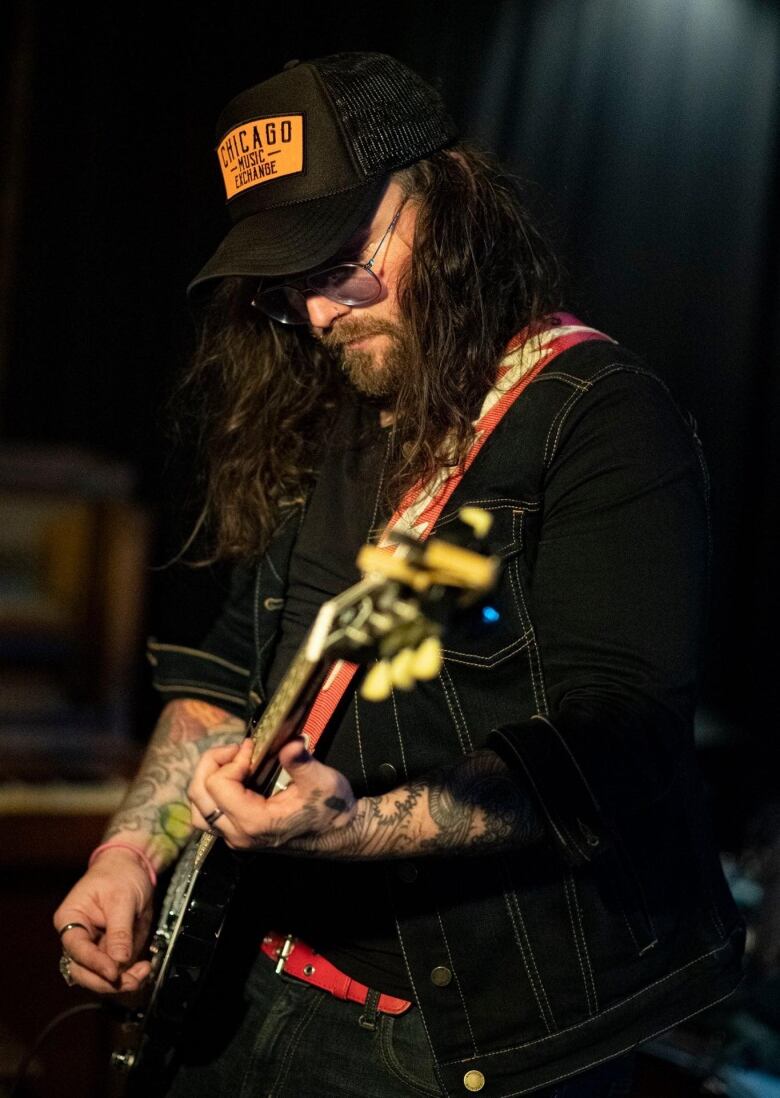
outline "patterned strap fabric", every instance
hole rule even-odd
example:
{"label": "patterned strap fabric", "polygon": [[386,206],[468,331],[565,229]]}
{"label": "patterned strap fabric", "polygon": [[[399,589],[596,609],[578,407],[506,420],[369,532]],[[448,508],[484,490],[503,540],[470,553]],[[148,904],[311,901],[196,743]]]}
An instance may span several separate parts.
{"label": "patterned strap fabric", "polygon": [[[525,389],[551,360],[572,346],[587,341],[616,342],[603,333],[584,325],[571,314],[557,313],[558,326],[541,329],[530,337],[525,329],[510,340],[506,355],[499,366],[496,383],[486,395],[475,424],[476,436],[465,461],[457,468],[443,468],[428,483],[410,488],[389,521],[378,545],[392,554],[397,546],[389,539],[393,531],[411,534],[423,541],[427,538],[445,506],[496,426]],[[302,730],[312,751],[360,665],[349,661],[338,660],[334,664],[311,708]]]}

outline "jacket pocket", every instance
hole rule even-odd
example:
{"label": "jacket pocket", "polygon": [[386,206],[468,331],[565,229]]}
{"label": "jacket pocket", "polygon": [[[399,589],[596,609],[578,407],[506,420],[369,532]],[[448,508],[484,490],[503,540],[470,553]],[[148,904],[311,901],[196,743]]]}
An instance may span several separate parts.
{"label": "jacket pocket", "polygon": [[[443,652],[445,661],[477,668],[492,669],[527,648],[533,631],[524,627],[520,611],[521,595],[516,571],[511,564],[522,553],[526,516],[529,510],[538,510],[538,503],[499,498],[497,500],[466,500],[461,506],[479,507],[489,512],[493,520],[490,531],[478,550],[501,561],[497,585],[477,606],[462,612],[451,621],[443,636]],[[446,537],[447,528],[457,517],[457,511],[443,516],[433,534]]]}

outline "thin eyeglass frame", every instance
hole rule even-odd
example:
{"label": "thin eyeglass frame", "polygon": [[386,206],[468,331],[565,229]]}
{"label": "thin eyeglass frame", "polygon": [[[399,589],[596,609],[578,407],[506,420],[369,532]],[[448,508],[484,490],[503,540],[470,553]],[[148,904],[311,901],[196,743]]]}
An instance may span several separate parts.
{"label": "thin eyeglass frame", "polygon": [[[398,207],[378,243],[372,256],[364,263],[360,263],[348,261],[315,271],[304,277],[304,283],[311,279],[342,269],[366,270],[377,283],[377,292],[373,297],[358,303],[348,301],[320,288],[305,285],[301,287],[290,283],[279,283],[263,289],[261,280],[251,302],[252,306],[280,323],[288,325],[305,324],[309,323],[308,317],[303,315],[305,311],[305,296],[313,293],[339,304],[345,304],[351,307],[363,307],[371,304],[377,300],[385,287],[383,279],[373,270],[373,266],[385,241],[397,223],[404,205],[405,200]],[[261,301],[262,294],[269,290],[275,291],[282,290],[299,294],[302,300],[302,314],[300,320],[286,320],[270,313]]]}

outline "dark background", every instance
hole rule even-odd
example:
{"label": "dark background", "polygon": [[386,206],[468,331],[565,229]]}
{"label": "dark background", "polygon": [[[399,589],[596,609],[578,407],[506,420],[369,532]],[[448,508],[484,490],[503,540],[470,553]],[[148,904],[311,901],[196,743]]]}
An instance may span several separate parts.
{"label": "dark background", "polygon": [[[737,819],[765,774],[776,730],[778,585],[776,575],[778,356],[778,127],[780,71],[780,15],[777,4],[755,0],[526,0],[501,2],[328,6],[231,3],[165,6],[8,3],[2,11],[6,163],[2,196],[5,245],[0,274],[0,438],[5,442],[76,443],[130,464],[137,473],[137,496],[155,516],[152,564],[159,567],[178,550],[192,516],[176,503],[192,483],[191,454],[173,450],[166,433],[166,395],[191,350],[194,328],[183,291],[228,225],[213,147],[215,118],[230,96],[276,72],[286,61],[346,49],[378,49],[396,54],[440,86],[466,137],[499,153],[518,173],[534,181],[538,211],[554,235],[571,277],[570,305],[584,318],[644,356],[696,416],[711,468],[716,552],[713,609],[699,732],[703,744],[739,744],[739,769],[729,775],[728,810]],[[225,582],[220,569],[198,573],[180,566],[148,573],[146,630],[166,640],[195,643],[214,613]],[[134,734],[144,739],[156,705],[140,672]]]}

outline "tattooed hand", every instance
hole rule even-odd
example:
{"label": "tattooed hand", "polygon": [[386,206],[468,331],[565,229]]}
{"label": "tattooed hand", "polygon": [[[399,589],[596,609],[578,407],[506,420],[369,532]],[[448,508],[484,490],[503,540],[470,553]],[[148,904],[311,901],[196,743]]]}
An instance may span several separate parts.
{"label": "tattooed hand", "polygon": [[302,739],[294,739],[279,752],[279,762],[292,778],[287,788],[268,799],[247,788],[244,784],[249,774],[252,742],[246,738],[240,746],[232,745],[215,748],[206,752],[198,765],[188,792],[192,806],[192,823],[205,830],[209,828],[206,818],[217,809],[221,810],[215,829],[233,849],[288,848],[301,838],[317,836],[349,825],[355,813],[356,802],[349,782],[343,774],[313,758],[306,749]]}
{"label": "tattooed hand", "polygon": [[206,830],[206,817],[217,809],[222,811],[215,826],[230,846],[239,849],[276,848],[284,852],[347,859],[391,858],[436,853],[478,853],[535,843],[544,831],[530,799],[513,780],[502,761],[490,750],[477,751],[453,764],[381,796],[355,799],[346,776],[312,758],[299,739],[284,747],[279,760],[293,779],[286,789],[267,800],[245,788],[251,750],[248,740],[239,750],[235,746],[215,748],[204,755],[190,789],[193,823]]}
{"label": "tattooed hand", "polygon": [[104,994],[136,991],[150,973],[150,962],[139,958],[152,920],[152,886],[148,869],[150,864],[158,873],[176,858],[192,831],[186,789],[198,760],[209,745],[243,738],[244,723],[226,711],[195,699],[177,699],[164,707],[140,769],[106,831],[100,854],[84,876],[76,883],[53,916],[56,931],[71,922],[77,925],[63,937],[63,945],[72,959],[70,973],[75,982],[90,990]]}

